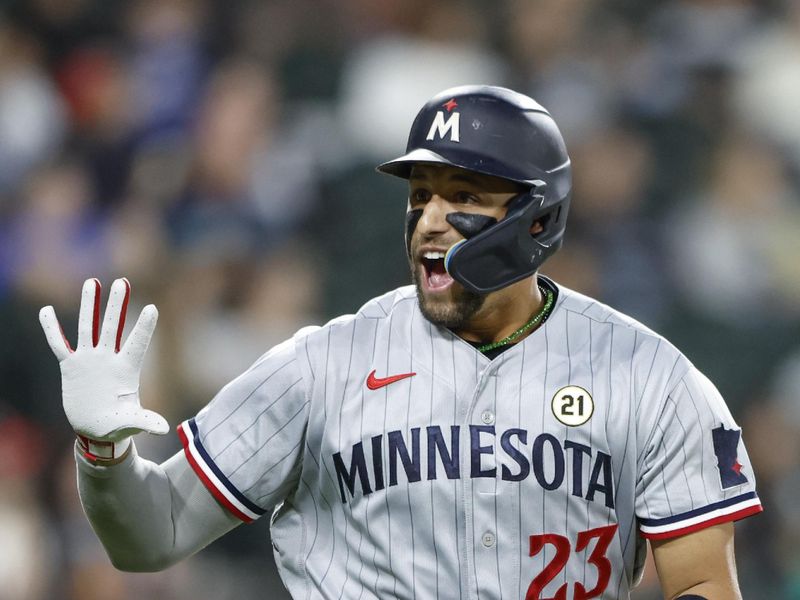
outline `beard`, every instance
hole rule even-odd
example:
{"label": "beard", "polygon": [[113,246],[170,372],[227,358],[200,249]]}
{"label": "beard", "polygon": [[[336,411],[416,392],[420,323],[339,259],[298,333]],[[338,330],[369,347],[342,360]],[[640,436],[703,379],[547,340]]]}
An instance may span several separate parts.
{"label": "beard", "polygon": [[412,265],[412,278],[416,289],[419,306],[424,317],[433,324],[453,330],[465,329],[474,316],[483,306],[486,299],[485,295],[475,293],[465,289],[456,282],[451,286],[449,297],[441,299],[428,297],[424,293],[420,279],[423,269],[417,265]]}

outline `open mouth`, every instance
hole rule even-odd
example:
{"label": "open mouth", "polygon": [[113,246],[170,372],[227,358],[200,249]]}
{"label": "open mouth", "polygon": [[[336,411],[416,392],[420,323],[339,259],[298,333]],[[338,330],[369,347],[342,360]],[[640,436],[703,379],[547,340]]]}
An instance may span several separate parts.
{"label": "open mouth", "polygon": [[445,290],[453,283],[453,279],[446,270],[444,264],[445,252],[439,251],[424,251],[420,261],[423,268],[423,280],[424,286],[427,290],[436,292]]}

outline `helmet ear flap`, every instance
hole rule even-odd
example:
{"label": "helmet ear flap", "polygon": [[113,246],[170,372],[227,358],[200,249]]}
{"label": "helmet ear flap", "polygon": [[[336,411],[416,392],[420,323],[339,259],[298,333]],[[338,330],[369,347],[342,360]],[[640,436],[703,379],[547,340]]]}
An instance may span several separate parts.
{"label": "helmet ear flap", "polygon": [[[560,245],[560,237],[563,232],[563,222],[559,223],[559,207],[545,204],[546,183],[537,180],[529,191],[518,194],[509,202],[506,217],[486,227],[473,237],[461,241],[449,250],[445,262],[445,266],[450,275],[467,289],[476,293],[489,293],[523,279],[535,273],[541,265]],[[531,229],[536,221],[544,222],[542,231],[535,235],[531,235]]]}

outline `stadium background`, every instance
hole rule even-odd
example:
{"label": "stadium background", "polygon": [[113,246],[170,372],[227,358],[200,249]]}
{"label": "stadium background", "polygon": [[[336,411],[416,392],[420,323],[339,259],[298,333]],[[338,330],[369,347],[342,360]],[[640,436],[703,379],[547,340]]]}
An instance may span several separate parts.
{"label": "stadium background", "polygon": [[[800,3],[792,0],[499,0],[495,2],[428,0],[28,0],[0,4],[0,552],[0,597],[4,600],[71,600],[284,598],[272,562],[267,519],[226,536],[198,556],[161,574],[120,574],[111,567],[82,514],[75,491],[70,430],[60,408],[59,371],[36,321],[39,307],[52,302],[73,341],[79,291],[83,278],[128,276],[134,287],[132,314],[152,300],[162,313],[142,382],[144,402],[176,423],[197,411],[224,384],[270,346],[304,325],[356,310],[364,300],[409,280],[402,247],[404,185],[373,172],[373,165],[399,153],[413,114],[430,94],[457,83],[498,82],[532,95],[549,108],[563,129],[574,163],[575,194],[564,248],[544,269],[559,281],[626,311],[669,338],[718,384],[745,433],[766,512],[737,526],[737,558],[745,598],[800,599],[800,225]],[[174,434],[161,439],[141,435],[137,443],[144,456],[163,460],[179,447]],[[641,600],[660,598],[651,571],[634,597]]]}

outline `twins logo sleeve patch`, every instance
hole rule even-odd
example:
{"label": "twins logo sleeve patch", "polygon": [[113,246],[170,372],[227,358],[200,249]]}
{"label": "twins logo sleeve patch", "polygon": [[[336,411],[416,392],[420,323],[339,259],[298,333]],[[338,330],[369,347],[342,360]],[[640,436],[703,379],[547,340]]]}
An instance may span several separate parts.
{"label": "twins logo sleeve patch", "polygon": [[739,442],[741,435],[741,430],[735,429],[726,429],[723,424],[712,430],[713,445],[717,460],[721,484],[723,489],[734,487],[748,482],[747,478],[742,471],[743,466],[738,460],[737,455]]}

